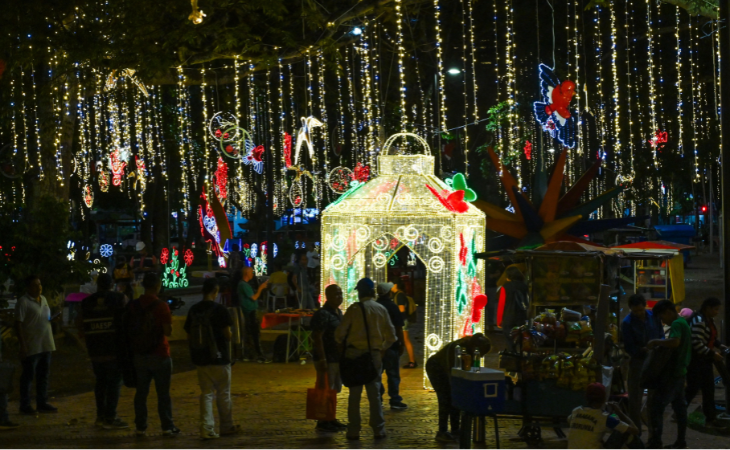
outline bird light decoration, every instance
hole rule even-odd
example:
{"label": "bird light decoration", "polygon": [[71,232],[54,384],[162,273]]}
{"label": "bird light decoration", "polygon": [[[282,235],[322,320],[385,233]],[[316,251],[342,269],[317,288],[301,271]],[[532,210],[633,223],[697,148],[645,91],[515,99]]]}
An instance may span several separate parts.
{"label": "bird light decoration", "polygon": [[198,0],[191,0],[192,11],[188,18],[194,24],[201,24],[206,16],[206,15],[203,11],[199,9],[198,4]]}

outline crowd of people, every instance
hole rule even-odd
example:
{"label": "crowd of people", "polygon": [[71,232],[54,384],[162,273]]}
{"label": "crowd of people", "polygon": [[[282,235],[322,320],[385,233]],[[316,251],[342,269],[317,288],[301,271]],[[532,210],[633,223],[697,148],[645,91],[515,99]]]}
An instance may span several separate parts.
{"label": "crowd of people", "polygon": [[[715,319],[721,310],[721,300],[708,297],[697,311],[678,311],[670,300],[659,301],[650,311],[644,298],[637,293],[628,299],[630,312],[622,322],[622,342],[629,357],[627,382],[628,406],[626,413],[616,404],[610,401],[605,387],[595,382],[586,389],[586,404],[576,408],[568,419],[571,427],[568,437],[569,448],[641,447],[642,424],[648,424],[648,448],[663,448],[662,436],[665,408],[671,404],[677,425],[677,438],[670,448],[686,448],[687,406],[700,392],[707,427],[722,428],[715,406],[714,368],[728,381],[723,355],[730,349],[720,342]],[[417,367],[407,330],[417,314],[400,280],[377,284],[365,277],[354,287],[359,301],[342,312],[344,293],[339,285],[326,286],[323,303],[311,318],[314,361],[319,385],[341,393],[344,377],[357,361],[368,360],[374,369],[372,378],[349,386],[347,425],[338,420],[318,421],[316,431],[335,432],[346,430],[347,439],[359,440],[362,424],[359,407],[364,389],[369,403],[369,423],[376,439],[386,436],[383,406],[386,395],[391,410],[408,409],[400,392],[400,361],[405,353],[409,358],[405,368]],[[83,299],[76,324],[86,346],[95,377],[96,425],[107,430],[131,427],[116,415],[122,385],[136,388],[134,403],[136,435],[145,436],[148,426],[147,397],[154,381],[162,432],[171,436],[180,433],[174,422],[170,390],[172,367],[168,338],[172,332],[172,316],[167,303],[159,298],[160,278],[155,272],[146,272],[141,282],[144,293],[134,300],[113,289],[115,282],[108,273],[97,276],[97,292]],[[231,345],[234,323],[230,310],[218,302],[220,286],[216,278],[204,280],[201,300],[190,308],[185,324],[192,362],[196,365],[200,389],[200,434],[205,440],[238,433],[241,428],[232,422],[231,365],[235,360]],[[18,299],[15,311],[15,325],[22,368],[19,413],[28,415],[54,413],[58,410],[48,402],[48,386],[52,352],[56,351],[51,324],[51,311],[43,294],[40,277],[32,275],[25,282],[26,293]],[[491,341],[481,333],[446,344],[426,361],[425,370],[439,402],[437,441],[453,442],[460,430],[458,412],[451,404],[450,379],[456,345],[466,354],[487,354],[492,347]],[[270,362],[261,352],[257,311],[268,282],[257,283],[251,267],[242,266],[235,290],[245,326],[249,361]],[[507,271],[502,328],[510,328],[526,321],[526,285],[519,270]],[[7,395],[0,395],[0,429],[17,428],[7,415]],[[301,277],[309,276],[306,256],[299,260]],[[220,424],[216,429],[213,409],[215,400]],[[33,380],[36,385],[35,408],[31,398]]]}

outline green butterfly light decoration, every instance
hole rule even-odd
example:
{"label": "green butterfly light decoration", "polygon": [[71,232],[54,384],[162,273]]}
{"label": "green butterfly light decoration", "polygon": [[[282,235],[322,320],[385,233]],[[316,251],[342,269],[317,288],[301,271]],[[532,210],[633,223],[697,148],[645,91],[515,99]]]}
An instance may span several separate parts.
{"label": "green butterfly light decoration", "polygon": [[453,178],[445,180],[447,184],[455,190],[460,190],[464,191],[464,201],[471,202],[477,199],[477,194],[470,188],[467,185],[465,176],[461,173],[457,173]]}

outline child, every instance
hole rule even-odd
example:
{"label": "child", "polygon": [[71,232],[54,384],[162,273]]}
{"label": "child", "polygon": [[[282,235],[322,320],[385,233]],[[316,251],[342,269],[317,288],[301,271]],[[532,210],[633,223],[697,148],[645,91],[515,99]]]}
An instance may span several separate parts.
{"label": "child", "polygon": [[[606,389],[601,383],[593,383],[586,388],[586,401],[588,406],[580,406],[574,409],[568,420],[570,427],[568,438],[568,448],[572,449],[583,448],[589,449],[610,448],[621,448],[626,441],[629,435],[638,435],[639,431],[629,417],[625,415],[615,403],[606,403]],[[609,431],[619,434],[611,437],[604,446],[603,440],[604,434]],[[604,411],[604,406],[607,406],[608,412]]]}

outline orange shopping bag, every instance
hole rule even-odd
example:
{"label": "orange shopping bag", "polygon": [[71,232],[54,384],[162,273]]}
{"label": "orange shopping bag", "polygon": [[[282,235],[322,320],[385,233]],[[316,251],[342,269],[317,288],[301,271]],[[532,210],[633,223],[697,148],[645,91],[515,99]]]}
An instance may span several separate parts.
{"label": "orange shopping bag", "polygon": [[321,377],[318,373],[317,382],[314,388],[307,389],[306,419],[322,421],[334,421],[336,418],[336,398],[337,392],[329,388],[328,377],[326,373]]}

